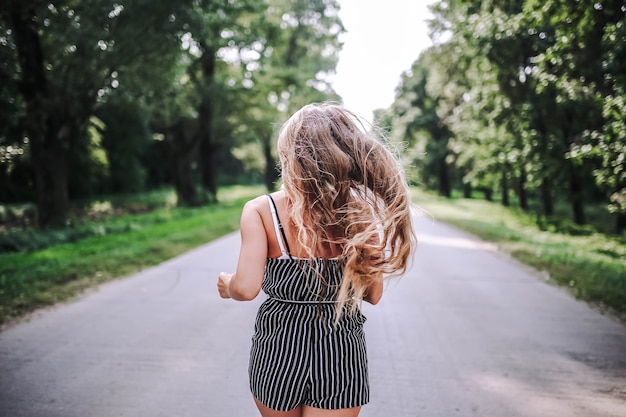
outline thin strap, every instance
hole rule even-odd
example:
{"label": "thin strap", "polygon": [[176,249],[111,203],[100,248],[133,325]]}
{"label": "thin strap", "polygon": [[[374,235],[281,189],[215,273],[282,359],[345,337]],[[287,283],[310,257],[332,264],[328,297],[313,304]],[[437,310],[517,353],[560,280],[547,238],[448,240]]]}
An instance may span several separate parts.
{"label": "thin strap", "polygon": [[[274,201],[272,197],[267,193],[268,200],[274,223],[274,227],[276,232],[277,239],[282,255],[291,257],[289,246],[286,237],[282,224],[278,216],[276,206]],[[284,240],[284,245],[282,244]],[[284,249],[286,245],[286,250]]]}

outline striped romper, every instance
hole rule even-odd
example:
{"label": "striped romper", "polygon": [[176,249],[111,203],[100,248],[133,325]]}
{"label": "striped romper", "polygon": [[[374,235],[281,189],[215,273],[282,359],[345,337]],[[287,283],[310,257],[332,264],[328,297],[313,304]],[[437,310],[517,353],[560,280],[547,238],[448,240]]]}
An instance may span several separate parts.
{"label": "striped romper", "polygon": [[[363,327],[366,319],[358,309],[355,315],[346,310],[336,326],[335,302],[342,278],[342,267],[336,259],[292,259],[273,201],[268,197],[282,257],[267,259],[262,289],[268,296],[259,309],[256,320],[249,365],[250,386],[253,395],[267,407],[280,411],[288,411],[302,404],[317,408],[330,409],[350,408],[366,404],[369,400],[369,387],[366,348]],[[327,287],[322,284],[314,268],[322,268]]]}

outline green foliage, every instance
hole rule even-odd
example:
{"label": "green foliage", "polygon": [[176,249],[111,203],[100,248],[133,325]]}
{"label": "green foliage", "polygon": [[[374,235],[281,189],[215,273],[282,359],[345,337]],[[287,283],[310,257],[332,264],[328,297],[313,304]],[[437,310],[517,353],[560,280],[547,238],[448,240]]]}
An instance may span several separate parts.
{"label": "green foliage", "polygon": [[[109,193],[130,193],[144,191],[146,184],[146,169],[142,164],[142,160],[152,139],[148,124],[148,114],[140,104],[126,96],[114,96],[100,107],[98,111],[99,118],[104,124],[99,127],[102,137],[102,146],[105,151],[108,164],[108,174],[105,179],[106,183],[105,191]],[[154,161],[162,170],[165,163],[165,158],[161,157]]]}
{"label": "green foliage", "polygon": [[[242,163],[255,169],[263,169],[267,189],[273,189],[278,177],[276,155],[274,151],[277,128],[291,113],[309,102],[339,99],[328,82],[336,67],[340,45],[338,36],[345,30],[338,16],[339,5],[336,0],[297,1],[271,0],[258,22],[259,37],[249,48],[242,48],[235,64],[240,66],[240,73],[233,73],[229,81],[239,88],[239,101],[234,112],[237,126],[233,133],[235,155]],[[255,163],[251,159],[250,149],[258,149]]]}
{"label": "green foliage", "polygon": [[[89,237],[109,235],[132,231],[139,227],[132,216],[125,216],[103,224],[100,222],[90,222],[66,228],[39,231],[31,229],[24,231],[14,230],[0,234],[0,253],[11,252],[30,252],[65,243],[77,242]],[[155,213],[151,215],[147,215],[142,218],[142,227],[149,226],[169,221],[170,219],[162,213]]]}
{"label": "green foliage", "polygon": [[588,224],[584,225],[580,225],[575,223],[569,219],[558,218],[543,216],[538,216],[537,225],[539,230],[565,234],[573,236],[590,236],[598,231],[593,226]]}
{"label": "green foliage", "polygon": [[[27,136],[29,154],[36,184],[38,219],[41,226],[64,223],[67,216],[69,180],[73,181],[72,194],[88,194],[94,184],[75,173],[91,165],[88,161],[97,155],[96,135],[89,126],[96,107],[115,89],[139,84],[138,79],[147,84],[157,81],[166,70],[154,70],[166,67],[179,52],[174,5],[167,3],[160,3],[145,7],[144,2],[137,0],[116,1],[102,0],[87,3],[73,0],[63,0],[48,2],[25,2],[10,0],[0,9],[1,55],[9,59],[4,79],[9,85],[4,91],[14,95],[12,113],[14,129],[3,131],[1,136],[13,136],[2,140],[16,142]],[[91,173],[99,183],[103,172]]]}
{"label": "green foliage", "polygon": [[[0,12],[0,73],[4,82],[0,86],[0,176],[2,201],[35,201],[41,226],[67,223],[69,198],[81,198],[107,192],[136,192],[152,186],[174,185],[181,205],[196,206],[215,199],[217,181],[232,182],[235,177],[258,182],[261,166],[265,167],[265,182],[271,188],[276,178],[273,145],[276,125],[296,108],[311,101],[339,99],[329,84],[341,45],[337,36],[343,31],[336,0],[296,1],[273,0],[156,2],[147,7],[143,0],[119,0],[27,2],[9,0]],[[260,149],[253,162],[249,149]]]}
{"label": "green foliage", "polygon": [[10,203],[26,201],[33,201],[35,194],[35,187],[31,161],[29,155],[29,147],[27,138],[23,138],[22,143],[12,143],[4,138],[0,134],[0,202],[6,203]]}
{"label": "green foliage", "polygon": [[436,187],[441,195],[449,196],[451,192],[448,175],[448,158],[450,154],[448,145],[453,135],[449,128],[448,120],[451,116],[441,104],[449,97],[445,94],[455,94],[449,90],[451,85],[448,77],[440,75],[442,68],[437,65],[436,54],[425,52],[414,64],[409,72],[403,74],[402,80],[397,90],[397,99],[394,105],[393,113],[397,115],[397,122],[391,124],[394,140],[398,141],[403,137],[408,143],[408,147],[413,149],[411,165],[415,164],[420,172],[419,181]]}
{"label": "green foliage", "polygon": [[106,182],[110,174],[110,170],[108,154],[102,145],[102,131],[104,124],[101,120],[95,117],[91,117],[89,125],[86,128],[86,140],[79,142],[72,150],[69,171],[70,174],[68,184],[70,198],[86,198],[106,191]]}
{"label": "green foliage", "polygon": [[[176,196],[169,190],[146,193],[139,195],[120,195],[102,196],[96,199],[90,200],[75,201],[72,206],[70,219],[67,226],[63,228],[36,229],[32,227],[34,223],[35,212],[33,205],[6,205],[0,206],[0,221],[7,229],[0,233],[0,253],[7,252],[29,252],[68,242],[76,242],[87,237],[118,233],[131,230],[135,227],[133,215],[141,213],[149,213],[159,209],[170,210],[175,204]],[[157,212],[152,219],[151,215],[145,215],[142,221],[150,224],[165,221]]]}
{"label": "green foliage", "polygon": [[[414,146],[410,150],[424,179],[423,184],[434,187],[428,162],[446,153],[447,167],[458,186],[468,192],[472,188],[500,192],[502,205],[510,205],[512,190],[521,209],[528,210],[530,196],[540,194],[543,213],[550,217],[559,198],[570,202],[572,219],[581,229],[588,220],[587,208],[600,199],[617,215],[614,231],[620,233],[626,226],[626,175],[625,171],[626,129],[623,114],[626,88],[625,9],[622,1],[598,3],[559,1],[456,0],[434,4],[431,28],[435,45],[418,57],[411,70],[404,74],[393,106],[396,117],[392,123],[394,135]],[[410,130],[412,126],[420,128],[418,136]]]}

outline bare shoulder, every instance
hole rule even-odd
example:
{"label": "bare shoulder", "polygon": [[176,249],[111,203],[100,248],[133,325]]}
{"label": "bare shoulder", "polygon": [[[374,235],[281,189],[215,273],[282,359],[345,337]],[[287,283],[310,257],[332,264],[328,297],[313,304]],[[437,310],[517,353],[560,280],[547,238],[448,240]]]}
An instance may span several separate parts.
{"label": "bare shoulder", "polygon": [[263,215],[264,210],[267,205],[267,197],[263,195],[247,201],[244,205],[241,216],[241,220],[242,224],[244,223],[255,222],[260,221]]}
{"label": "bare shoulder", "polygon": [[[244,209],[249,210],[256,210],[262,212],[269,211],[268,194],[265,194],[248,201],[244,206]],[[281,190],[269,194],[270,197],[278,204],[282,203],[285,198],[285,193]]]}
{"label": "bare shoulder", "polygon": [[[251,218],[264,219],[271,222],[271,217],[270,204],[266,195],[261,195],[245,203],[242,213],[242,220]],[[284,191],[281,190],[268,194],[273,200],[280,211],[280,207],[284,207],[286,197]]]}
{"label": "bare shoulder", "polygon": [[267,198],[264,194],[246,202],[243,208],[243,212],[256,212],[260,214],[265,206],[267,206]]}
{"label": "bare shoulder", "polygon": [[284,202],[285,198],[286,200],[286,195],[284,191],[282,189],[269,194],[272,199],[279,205]]}

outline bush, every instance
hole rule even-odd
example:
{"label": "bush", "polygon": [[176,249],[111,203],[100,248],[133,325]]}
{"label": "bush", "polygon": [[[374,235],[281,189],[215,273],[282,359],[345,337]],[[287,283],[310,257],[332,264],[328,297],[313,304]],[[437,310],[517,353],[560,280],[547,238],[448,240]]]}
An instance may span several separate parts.
{"label": "bush", "polygon": [[598,232],[595,227],[588,224],[584,225],[580,225],[567,218],[551,218],[544,216],[538,216],[536,223],[540,230],[565,234],[572,236],[589,236]]}

